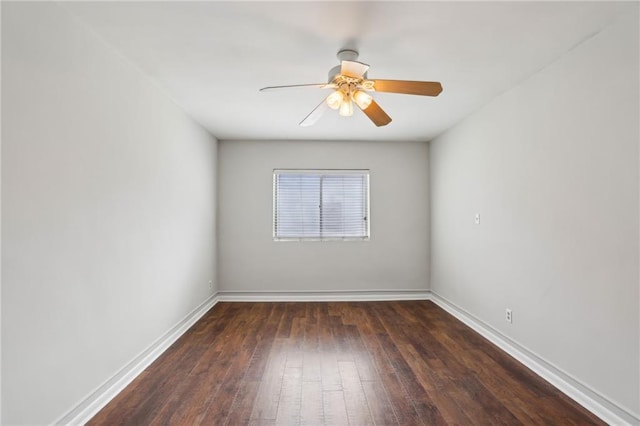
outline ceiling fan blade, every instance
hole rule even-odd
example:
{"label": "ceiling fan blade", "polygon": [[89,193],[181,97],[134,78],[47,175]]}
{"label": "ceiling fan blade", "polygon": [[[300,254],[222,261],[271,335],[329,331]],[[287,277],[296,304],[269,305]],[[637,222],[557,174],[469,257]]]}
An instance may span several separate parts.
{"label": "ceiling fan blade", "polygon": [[270,86],[259,89],[261,91],[267,91],[281,89],[305,88],[318,88],[322,89],[329,88],[336,88],[336,85],[331,83],[321,83],[317,84],[304,84],[294,85],[274,86]]}
{"label": "ceiling fan blade", "polygon": [[379,127],[384,126],[388,124],[393,120],[391,118],[373,99],[370,104],[367,108],[362,110],[367,116],[375,125]]}
{"label": "ceiling fan blade", "polygon": [[341,74],[345,76],[356,78],[362,78],[369,68],[369,65],[360,62],[354,61],[343,60],[341,63]]}
{"label": "ceiling fan blade", "polygon": [[440,82],[413,81],[395,80],[373,80],[374,90],[378,92],[384,92],[416,95],[429,96],[438,96],[442,91],[442,86]]}
{"label": "ceiling fan blade", "polygon": [[302,120],[299,124],[300,126],[307,127],[312,125],[316,123],[321,117],[328,108],[325,98],[324,100]]}

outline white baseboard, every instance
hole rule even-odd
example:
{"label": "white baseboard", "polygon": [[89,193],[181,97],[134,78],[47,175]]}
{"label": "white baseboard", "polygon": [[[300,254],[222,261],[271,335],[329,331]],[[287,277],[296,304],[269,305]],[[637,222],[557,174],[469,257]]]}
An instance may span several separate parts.
{"label": "white baseboard", "polygon": [[575,401],[610,425],[640,425],[640,416],[636,415],[605,397],[528,349],[515,342],[492,327],[463,309],[435,293],[431,292],[431,300],[439,306],[533,371]]}
{"label": "white baseboard", "polygon": [[55,422],[56,425],[83,425],[87,422],[140,374],[208,311],[212,307],[218,302],[217,294],[213,294],[178,323],[121,369],[121,370],[91,393],[73,408]]}
{"label": "white baseboard", "polygon": [[229,302],[320,302],[343,301],[385,301],[408,300],[428,300],[430,297],[430,291],[416,291],[410,290],[402,291],[350,291],[304,292],[228,292],[222,291],[218,293],[219,300]]}
{"label": "white baseboard", "polygon": [[210,297],[150,346],[58,420],[54,424],[69,425],[83,425],[89,420],[157,358],[212,307],[219,301],[237,302],[348,301],[431,300],[435,303],[523,364],[581,405],[611,425],[640,425],[640,417],[619,406],[517,343],[466,311],[433,292],[428,291],[355,291],[333,292],[219,292]]}

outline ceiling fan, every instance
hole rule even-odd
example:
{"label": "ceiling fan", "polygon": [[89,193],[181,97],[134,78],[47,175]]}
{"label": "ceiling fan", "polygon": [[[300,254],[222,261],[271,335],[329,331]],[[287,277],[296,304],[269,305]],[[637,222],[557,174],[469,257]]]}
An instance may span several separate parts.
{"label": "ceiling fan", "polygon": [[381,92],[430,96],[438,96],[442,91],[441,83],[424,81],[386,80],[369,80],[367,76],[369,65],[357,61],[359,54],[356,50],[346,49],[338,52],[337,56],[341,64],[329,70],[328,83],[275,86],[263,87],[260,91],[294,88],[311,88],[332,89],[331,93],[298,124],[302,126],[312,126],[328,108],[339,110],[339,114],[343,116],[352,116],[354,102],[376,126],[385,126],[392,121],[391,117],[379,106],[368,92]]}

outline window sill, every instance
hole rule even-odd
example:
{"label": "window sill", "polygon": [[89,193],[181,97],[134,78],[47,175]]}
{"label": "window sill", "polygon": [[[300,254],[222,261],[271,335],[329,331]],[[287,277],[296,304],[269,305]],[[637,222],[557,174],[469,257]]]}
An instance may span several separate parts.
{"label": "window sill", "polygon": [[273,240],[275,242],[356,242],[369,241],[371,237],[338,237],[316,238],[278,238],[274,237]]}

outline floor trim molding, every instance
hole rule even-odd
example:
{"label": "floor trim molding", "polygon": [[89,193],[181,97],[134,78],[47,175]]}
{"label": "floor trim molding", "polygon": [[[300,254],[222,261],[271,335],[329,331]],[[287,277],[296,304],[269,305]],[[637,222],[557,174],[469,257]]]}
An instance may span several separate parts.
{"label": "floor trim molding", "polygon": [[640,417],[621,407],[542,358],[533,352],[512,340],[489,325],[460,307],[432,291],[429,298],[436,304],[510,355],[579,404],[609,424],[614,425],[640,425]]}
{"label": "floor trim molding", "polygon": [[429,300],[431,296],[430,291],[398,290],[388,291],[351,291],[293,292],[289,291],[283,292],[230,292],[224,291],[218,292],[218,297],[221,302],[320,302],[343,301],[385,301],[408,300]]}
{"label": "floor trim molding", "polygon": [[580,382],[531,351],[520,345],[470,313],[430,290],[420,291],[406,290],[408,291],[358,291],[326,292],[221,292],[212,295],[151,345],[54,423],[64,425],[83,425],[88,421],[130,383],[209,310],[219,302],[296,302],[363,301],[430,300],[500,348],[574,400],[609,424],[621,425],[625,424],[630,425],[640,424],[640,417],[621,407]]}
{"label": "floor trim molding", "polygon": [[121,370],[92,392],[64,415],[53,423],[57,425],[84,425],[140,374],[195,323],[210,309],[219,301],[217,294],[212,294],[203,302],[141,353],[128,363]]}

